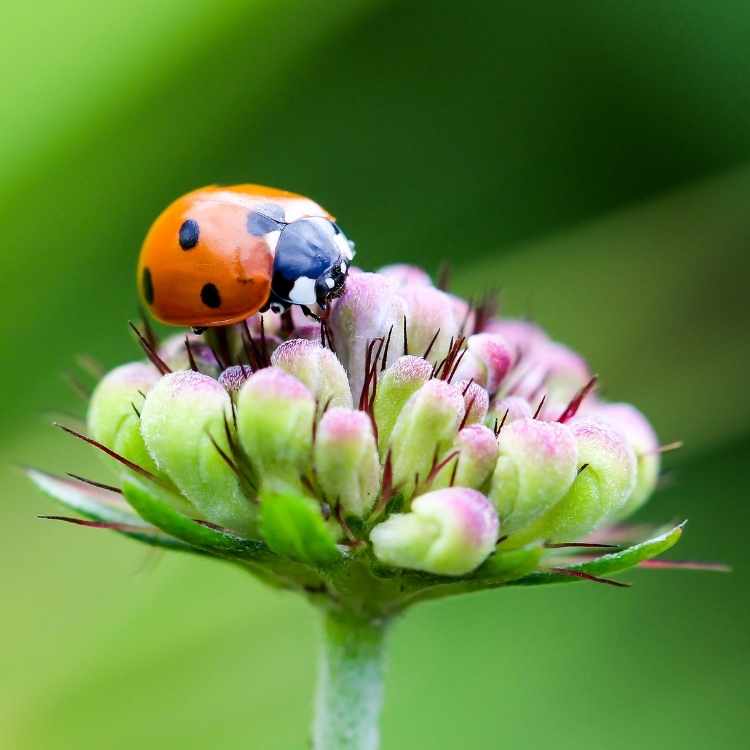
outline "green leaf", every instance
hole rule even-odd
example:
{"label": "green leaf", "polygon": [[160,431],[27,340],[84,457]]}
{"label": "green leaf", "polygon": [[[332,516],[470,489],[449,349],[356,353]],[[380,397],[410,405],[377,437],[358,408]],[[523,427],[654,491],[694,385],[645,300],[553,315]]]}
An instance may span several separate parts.
{"label": "green leaf", "polygon": [[258,562],[274,559],[273,555],[263,542],[241,538],[228,531],[209,527],[181,514],[170,505],[170,490],[157,484],[135,476],[126,476],[123,481],[123,492],[128,501],[141,517],[175,537],[191,545],[220,556]]}
{"label": "green leaf", "polygon": [[24,472],[35,485],[47,495],[81,516],[99,523],[120,525],[124,528],[113,527],[111,530],[150,545],[179,550],[196,552],[200,551],[165,533],[161,530],[143,522],[116,493],[106,489],[93,486],[72,478],[56,476],[34,468],[25,468]]}
{"label": "green leaf", "polygon": [[[632,568],[644,561],[660,555],[675,545],[681,537],[686,521],[650,539],[617,552],[604,555],[588,562],[564,566],[566,570],[576,571],[599,577],[616,573]],[[509,585],[537,585],[551,583],[561,583],[584,580],[576,577],[553,572],[537,572],[509,583]]]}
{"label": "green leaf", "polygon": [[324,565],[334,562],[341,556],[331,532],[325,522],[318,503],[309,498],[287,490],[274,491],[264,490],[261,494],[260,530],[271,550],[280,555],[299,562]]}

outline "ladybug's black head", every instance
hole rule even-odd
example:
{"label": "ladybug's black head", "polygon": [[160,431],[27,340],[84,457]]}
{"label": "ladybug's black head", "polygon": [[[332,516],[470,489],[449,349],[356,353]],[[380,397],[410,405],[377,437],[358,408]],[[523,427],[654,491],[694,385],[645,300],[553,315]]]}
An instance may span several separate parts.
{"label": "ladybug's black head", "polygon": [[353,255],[352,245],[334,222],[321,217],[309,217],[286,223],[273,220],[276,232],[280,230],[276,244],[271,288],[272,292],[271,307],[287,308],[292,304],[308,306],[317,304],[325,308],[330,301],[342,295]]}

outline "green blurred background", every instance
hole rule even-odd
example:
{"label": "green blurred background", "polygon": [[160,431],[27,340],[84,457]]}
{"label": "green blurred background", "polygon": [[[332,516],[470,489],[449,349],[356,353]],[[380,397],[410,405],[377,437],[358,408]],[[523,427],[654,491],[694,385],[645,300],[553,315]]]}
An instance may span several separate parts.
{"label": "green blurred background", "polygon": [[103,532],[52,525],[35,517],[54,508],[11,467],[20,462],[106,478],[101,461],[48,426],[48,412],[82,410],[62,379],[77,353],[89,352],[108,367],[138,355],[125,326],[137,313],[132,274],[140,240],[157,212],[181,192],[206,183],[261,182],[309,194],[336,213],[368,268],[402,259],[434,269],[450,258],[459,292],[501,285],[506,312],[530,315],[589,357],[609,397],[634,401],[651,416],[664,442],[684,438],[687,448],[667,458],[671,482],[639,516],[648,521],[691,518],[677,557],[726,560],[736,568],[733,576],[662,571],[631,574],[632,590],[585,585],[489,593],[416,609],[394,630],[384,720],[384,749],[477,747],[746,748],[750,622],[746,556],[750,411],[745,385],[750,359],[748,296],[750,225],[750,6],[739,0],[599,0],[531,3],[238,0],[39,1],[5,6],[0,34],[3,282],[3,333],[0,544],[0,747],[16,750],[243,747],[277,750],[306,747],[315,665],[315,616],[302,600],[271,592],[230,566],[156,553]]}

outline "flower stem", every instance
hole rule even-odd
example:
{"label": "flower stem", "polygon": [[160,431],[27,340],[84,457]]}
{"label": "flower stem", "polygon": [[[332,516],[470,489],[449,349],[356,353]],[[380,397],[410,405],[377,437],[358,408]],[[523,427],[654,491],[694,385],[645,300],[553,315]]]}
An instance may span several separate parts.
{"label": "flower stem", "polygon": [[322,644],[313,733],[313,750],[377,750],[379,743],[379,718],[382,704],[384,667],[384,641],[388,622],[367,620],[342,611],[325,610],[322,633]]}

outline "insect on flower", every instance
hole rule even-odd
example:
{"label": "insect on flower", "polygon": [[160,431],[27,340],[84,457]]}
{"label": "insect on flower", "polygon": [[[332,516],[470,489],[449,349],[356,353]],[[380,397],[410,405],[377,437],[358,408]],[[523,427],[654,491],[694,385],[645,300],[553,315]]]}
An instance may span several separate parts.
{"label": "insect on flower", "polygon": [[298,304],[306,315],[316,317],[309,307],[317,304],[325,316],[331,300],[341,295],[353,256],[353,244],[347,239],[330,214],[313,201],[302,196],[268,187],[247,184],[228,187],[209,186],[195,190],[176,200],[161,213],[148,232],[141,251],[137,275],[141,296],[154,316],[165,323],[200,328],[229,325],[269,309],[279,313]]}
{"label": "insect on flower", "polygon": [[[28,471],[39,488],[82,517],[46,516],[80,525],[110,529],[151,545],[230,560],[271,584],[304,594],[324,612],[324,648],[314,731],[315,750],[375,750],[381,697],[383,637],[388,623],[416,603],[483,589],[581,581],[628,586],[610,576],[647,563],[677,543],[684,525],[655,530],[647,539],[621,523],[647,501],[657,485],[663,450],[648,419],[633,406],[605,402],[596,391],[597,380],[583,359],[529,322],[498,317],[490,299],[475,306],[433,285],[426,273],[405,265],[349,274],[351,246],[328,214],[307,198],[255,186],[201,189],[179,199],[156,220],[142,249],[138,274],[141,292],[153,315],[165,322],[206,329],[204,337],[184,332],[160,343],[149,329],[136,332],[148,359],[119,366],[100,379],[89,401],[86,433],[66,428],[116,461],[113,483]],[[314,316],[310,304],[321,309],[320,328],[301,315]],[[650,567],[686,566],[661,560]]]}

